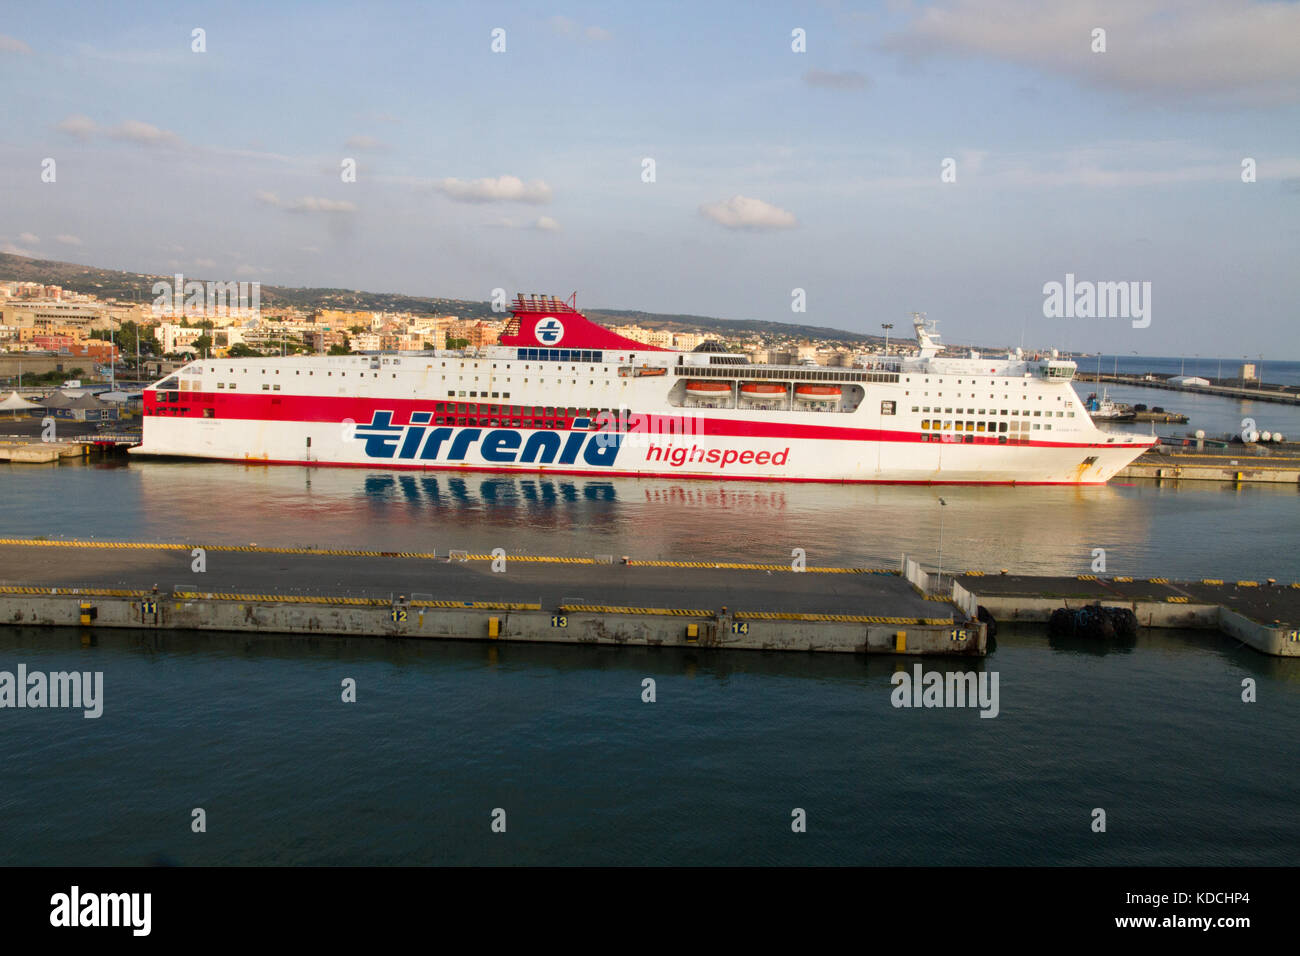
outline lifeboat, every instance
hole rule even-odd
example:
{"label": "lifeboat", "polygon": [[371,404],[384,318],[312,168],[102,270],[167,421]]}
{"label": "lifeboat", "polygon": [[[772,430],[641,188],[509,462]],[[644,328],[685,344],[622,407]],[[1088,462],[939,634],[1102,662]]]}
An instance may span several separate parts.
{"label": "lifeboat", "polygon": [[753,396],[758,397],[765,396],[784,395],[786,391],[786,387],[778,384],[764,383],[749,382],[741,384],[740,389],[741,393],[747,396]]}
{"label": "lifeboat", "polygon": [[800,385],[795,387],[795,393],[798,398],[809,400],[827,400],[838,399],[841,395],[841,388],[837,386],[807,385]]}
{"label": "lifeboat", "polygon": [[731,385],[725,382],[703,381],[691,381],[686,384],[685,389],[688,393],[698,395],[718,395],[731,392]]}

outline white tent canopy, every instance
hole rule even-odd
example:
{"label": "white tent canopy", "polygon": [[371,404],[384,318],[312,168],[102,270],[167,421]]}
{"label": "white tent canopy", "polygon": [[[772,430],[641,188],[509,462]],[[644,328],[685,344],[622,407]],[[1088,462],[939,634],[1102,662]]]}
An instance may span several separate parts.
{"label": "white tent canopy", "polygon": [[7,397],[0,401],[0,410],[17,410],[38,408],[42,406],[27,400],[18,395],[16,391],[12,391]]}

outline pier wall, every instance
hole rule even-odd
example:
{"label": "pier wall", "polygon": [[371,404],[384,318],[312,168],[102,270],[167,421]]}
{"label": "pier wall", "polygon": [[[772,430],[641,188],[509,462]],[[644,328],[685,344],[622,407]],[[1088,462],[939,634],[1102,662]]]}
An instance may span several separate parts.
{"label": "pier wall", "polygon": [[0,623],[28,626],[68,626],[174,630],[202,630],[518,642],[732,648],[737,649],[881,654],[981,656],[986,653],[986,627],[975,622],[960,624],[879,619],[875,624],[864,616],[693,611],[645,608],[560,607],[550,610],[524,605],[452,607],[351,598],[334,601],[325,598],[287,603],[222,600],[196,594],[171,595],[136,592],[0,594]]}
{"label": "pier wall", "polygon": [[[1300,656],[1300,640],[1295,629],[1258,623],[1226,607],[1218,605],[1106,599],[1100,602],[1108,606],[1127,607],[1133,611],[1142,627],[1165,628],[1213,629],[1238,640],[1263,653],[1275,656]],[[1045,623],[1054,611],[1064,606],[1079,607],[1093,602],[1089,600],[1068,600],[1017,595],[986,594],[976,598],[999,621]]]}

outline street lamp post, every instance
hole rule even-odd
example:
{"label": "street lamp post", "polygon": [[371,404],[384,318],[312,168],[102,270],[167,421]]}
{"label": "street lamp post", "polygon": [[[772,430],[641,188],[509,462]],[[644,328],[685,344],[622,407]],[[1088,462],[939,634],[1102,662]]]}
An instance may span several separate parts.
{"label": "street lamp post", "polygon": [[894,327],[892,323],[882,323],[881,327],[885,332],[884,350],[883,354],[886,361],[888,356],[888,346],[889,332]]}

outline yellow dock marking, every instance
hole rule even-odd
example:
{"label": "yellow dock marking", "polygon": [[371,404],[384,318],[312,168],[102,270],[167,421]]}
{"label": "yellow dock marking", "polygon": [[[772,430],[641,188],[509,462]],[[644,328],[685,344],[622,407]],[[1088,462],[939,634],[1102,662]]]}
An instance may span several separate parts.
{"label": "yellow dock marking", "polygon": [[1077,575],[1077,579],[1081,581],[1097,581],[1097,575]]}
{"label": "yellow dock marking", "polygon": [[1189,603],[1189,598],[1185,596],[1167,596],[1166,601],[1169,603]]}
{"label": "yellow dock marking", "polygon": [[710,609],[679,609],[618,606],[564,604],[559,606],[558,610],[568,613],[580,612],[643,615],[702,617],[706,618],[715,616],[716,612]]}
{"label": "yellow dock marking", "polygon": [[1132,583],[1134,579],[1130,576],[1115,576],[1112,580],[1116,583]]}
{"label": "yellow dock marking", "polygon": [[1168,584],[1170,579],[1159,577],[1154,578],[1149,578],[1147,583],[1158,584]]}
{"label": "yellow dock marking", "polygon": [[163,595],[150,591],[121,589],[97,588],[60,588],[21,586],[0,586],[0,593],[9,594],[22,594],[46,596],[93,596],[158,598]]}
{"label": "yellow dock marking", "polygon": [[[215,592],[174,592],[171,596],[178,599],[235,601],[247,603],[286,603],[389,607],[396,605],[388,598],[367,598],[324,595],[287,595]],[[402,606],[417,608],[434,608],[488,610],[540,610],[540,604],[531,603],[437,601],[416,600]]]}
{"label": "yellow dock marking", "polygon": [[943,625],[952,626],[952,619],[917,618],[836,614],[801,613],[785,612],[738,612],[733,615],[737,619],[827,622],[858,623]]}
{"label": "yellow dock marking", "polygon": [[[651,560],[629,560],[626,566],[681,568],[719,569],[732,570],[757,570],[795,572],[794,568],[785,564],[766,564],[702,561],[687,562],[683,561]],[[821,567],[807,566],[800,573],[865,574],[875,574],[898,575],[896,569]]]}
{"label": "yellow dock marking", "polygon": [[409,601],[409,607],[422,608],[448,608],[502,610],[522,611],[535,610],[541,610],[541,605],[537,603],[482,602],[429,601]]}
{"label": "yellow dock marking", "polygon": [[1225,582],[1221,579],[1202,579],[1200,583],[1203,585],[1222,586]]}
{"label": "yellow dock marking", "polygon": [[[416,559],[447,562],[450,554],[433,552],[385,551],[362,549],[335,549],[246,545],[208,545],[168,542],[126,542],[0,538],[0,546],[100,549],[189,551],[196,548],[214,552],[253,553],[318,556],[382,557]],[[703,561],[628,560],[626,566],[778,571],[797,573],[862,574],[898,575],[897,569],[883,568],[807,567],[798,572],[788,564],[767,564]],[[587,565],[608,564],[593,557],[579,557],[532,555],[507,555],[505,560],[514,562]],[[490,554],[470,554],[456,560],[488,562],[496,559]]]}

